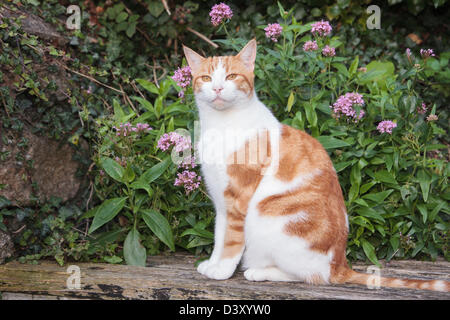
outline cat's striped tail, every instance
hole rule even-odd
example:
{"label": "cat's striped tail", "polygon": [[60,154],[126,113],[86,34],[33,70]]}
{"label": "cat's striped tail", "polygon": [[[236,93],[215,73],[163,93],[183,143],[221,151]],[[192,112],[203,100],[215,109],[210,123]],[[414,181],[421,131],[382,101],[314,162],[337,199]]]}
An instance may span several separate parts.
{"label": "cat's striped tail", "polygon": [[346,269],[340,276],[339,282],[343,283],[358,284],[362,285],[375,287],[379,285],[381,287],[404,288],[424,290],[440,291],[445,292],[450,292],[450,282],[443,280],[427,280],[407,279],[395,278],[383,277],[372,274],[361,273],[350,269]]}

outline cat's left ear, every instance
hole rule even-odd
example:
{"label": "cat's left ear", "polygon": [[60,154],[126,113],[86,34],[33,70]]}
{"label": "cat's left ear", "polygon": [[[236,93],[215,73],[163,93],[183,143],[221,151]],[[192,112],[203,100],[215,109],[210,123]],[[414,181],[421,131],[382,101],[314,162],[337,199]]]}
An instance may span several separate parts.
{"label": "cat's left ear", "polygon": [[249,71],[253,71],[254,69],[255,62],[257,50],[257,43],[255,38],[251,40],[250,40],[245,47],[241,50],[237,56],[244,64],[248,69]]}

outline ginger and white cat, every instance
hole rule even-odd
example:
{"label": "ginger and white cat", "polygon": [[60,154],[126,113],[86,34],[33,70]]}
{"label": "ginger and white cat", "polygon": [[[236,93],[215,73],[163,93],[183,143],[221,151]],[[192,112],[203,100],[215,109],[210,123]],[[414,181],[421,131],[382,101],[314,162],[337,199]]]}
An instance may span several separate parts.
{"label": "ginger and white cat", "polygon": [[[256,39],[252,39],[236,56],[203,57],[191,49],[184,47],[184,52],[193,75],[192,83],[199,112],[201,134],[198,150],[205,182],[216,209],[215,243],[211,258],[197,266],[200,273],[212,279],[226,279],[232,276],[241,260],[245,278],[252,281],[302,281],[315,284],[334,283],[353,283],[367,285],[371,275],[356,272],[349,268],[345,255],[348,232],[347,212],[336,172],[326,151],[318,141],[306,133],[280,123],[258,98],[254,89],[254,67],[257,49]],[[382,277],[380,282],[381,286],[450,291],[449,282],[438,280],[406,280]]]}

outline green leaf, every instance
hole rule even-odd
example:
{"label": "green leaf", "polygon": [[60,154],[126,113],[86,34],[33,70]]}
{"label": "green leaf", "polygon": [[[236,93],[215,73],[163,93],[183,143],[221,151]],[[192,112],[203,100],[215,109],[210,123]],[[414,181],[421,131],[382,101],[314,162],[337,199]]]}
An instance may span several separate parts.
{"label": "green leaf", "polygon": [[136,79],[136,80],[143,88],[152,93],[159,95],[159,91],[155,84],[147,80],[143,79]]}
{"label": "green leaf", "polygon": [[361,238],[361,243],[364,252],[367,257],[371,262],[380,267],[381,266],[376,256],[375,251],[375,250],[372,244],[363,238]]}
{"label": "green leaf", "polygon": [[104,256],[103,259],[105,261],[112,264],[118,264],[122,262],[123,260],[123,259],[115,255],[113,256]]}
{"label": "green leaf", "polygon": [[123,180],[129,183],[133,181],[136,176],[133,170],[129,164],[128,164],[123,176]]}
{"label": "green leaf", "polygon": [[359,215],[377,220],[380,222],[385,222],[385,220],[378,212],[373,209],[369,207],[363,207],[356,210],[356,211]]}
{"label": "green leaf", "polygon": [[375,202],[375,203],[380,204],[395,190],[392,189],[387,190],[382,192],[374,193],[367,194],[363,196],[364,199],[368,199]]}
{"label": "green leaf", "polygon": [[190,228],[186,230],[180,235],[182,237],[186,235],[194,235],[202,237],[209,239],[214,239],[214,234],[211,232],[207,230],[195,228]]}
{"label": "green leaf", "polygon": [[208,245],[213,243],[215,241],[212,239],[208,239],[200,237],[197,237],[195,238],[187,244],[186,248],[188,249],[200,246]]}
{"label": "green leaf", "polygon": [[164,160],[157,164],[152,167],[142,174],[138,181],[142,183],[149,184],[155,180],[165,172],[165,171],[169,166],[171,162],[171,158],[169,157],[168,157],[164,159]]}
{"label": "green leaf", "polygon": [[332,63],[331,65],[339,71],[339,73],[340,73],[346,77],[349,77],[349,72],[347,70],[346,66],[344,64],[340,63]]}
{"label": "green leaf", "polygon": [[137,23],[135,22],[130,24],[129,24],[127,29],[126,30],[126,35],[130,38],[135,34],[136,30]]}
{"label": "green leaf", "polygon": [[295,96],[294,91],[291,91],[291,92],[288,99],[286,107],[286,111],[289,112],[291,111],[293,104],[294,106],[295,100]]}
{"label": "green leaf", "polygon": [[129,186],[133,189],[136,190],[141,189],[147,191],[147,192],[149,196],[151,195],[153,191],[149,184],[142,181],[135,181]]}
{"label": "green leaf", "polygon": [[132,99],[137,101],[147,110],[153,113],[154,113],[154,109],[151,103],[145,99],[144,99],[140,97],[133,96]]}
{"label": "green leaf", "polygon": [[321,136],[317,137],[317,139],[323,146],[326,150],[333,149],[343,147],[350,146],[350,144],[342,140],[335,138],[331,136]]}
{"label": "green leaf", "polygon": [[141,245],[140,240],[140,235],[138,231],[133,227],[128,234],[124,242],[124,247],[123,251],[125,260],[128,265],[139,266],[146,267],[146,252],[145,248]]}
{"label": "green leaf", "polygon": [[349,77],[355,74],[359,63],[359,56],[356,56],[351,65],[349,69]]}
{"label": "green leaf", "polygon": [[382,171],[375,172],[374,175],[375,179],[381,182],[384,182],[393,184],[397,184],[397,182],[395,178],[392,173],[391,173],[386,170],[380,170]]}
{"label": "green leaf", "polygon": [[164,10],[164,7],[161,1],[157,1],[153,0],[155,1],[150,1],[150,3],[148,5],[148,9],[151,14],[152,15],[157,18],[158,17],[159,17]]}
{"label": "green leaf", "polygon": [[115,21],[116,23],[120,23],[124,21],[128,18],[128,13],[123,11],[119,13],[116,17]]}
{"label": "green leaf", "polygon": [[417,177],[422,191],[422,195],[425,202],[427,202],[429,194],[431,182],[431,177],[422,169],[418,171]]}
{"label": "green leaf", "polygon": [[428,213],[427,208],[425,204],[419,204],[418,203],[417,208],[421,214],[422,216],[423,223],[426,223],[428,217]]}
{"label": "green leaf", "polygon": [[99,207],[95,213],[95,217],[94,218],[91,226],[88,233],[90,234],[114,218],[123,208],[128,197],[122,197],[120,198],[115,198],[104,201]]}
{"label": "green leaf", "polygon": [[125,114],[119,103],[116,99],[113,99],[114,117],[117,121],[122,122],[122,118],[123,120],[125,118]]}
{"label": "green leaf", "polygon": [[173,251],[175,251],[175,247],[174,242],[172,231],[169,223],[165,217],[160,213],[154,210],[150,209],[141,209],[141,213],[143,214],[143,218],[145,222],[152,232],[164,243]]}
{"label": "green leaf", "polygon": [[100,164],[107,174],[114,179],[119,182],[123,182],[123,178],[125,170],[124,168],[111,158],[101,158]]}

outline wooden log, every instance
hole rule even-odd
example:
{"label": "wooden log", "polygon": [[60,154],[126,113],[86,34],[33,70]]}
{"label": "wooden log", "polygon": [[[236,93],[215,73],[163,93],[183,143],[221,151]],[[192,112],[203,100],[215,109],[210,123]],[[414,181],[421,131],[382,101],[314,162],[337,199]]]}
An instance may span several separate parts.
{"label": "wooden log", "polygon": [[[222,281],[210,280],[198,273],[194,265],[196,258],[190,255],[178,253],[166,256],[154,256],[149,258],[147,267],[139,267],[98,263],[71,263],[80,267],[81,277],[80,289],[67,289],[67,279],[71,274],[66,271],[71,262],[62,268],[53,261],[41,261],[36,265],[13,262],[0,266],[0,290],[3,299],[171,299],[259,299],[264,300],[341,299],[450,299],[450,293],[405,289],[396,289],[390,288],[372,289],[358,285],[325,285],[315,286],[297,282],[248,282],[240,270],[230,279]],[[422,279],[438,279],[450,281],[450,263],[445,261],[430,262],[410,261],[393,261],[383,264],[381,271],[382,276]],[[364,273],[369,266],[357,263],[353,268]]]}

